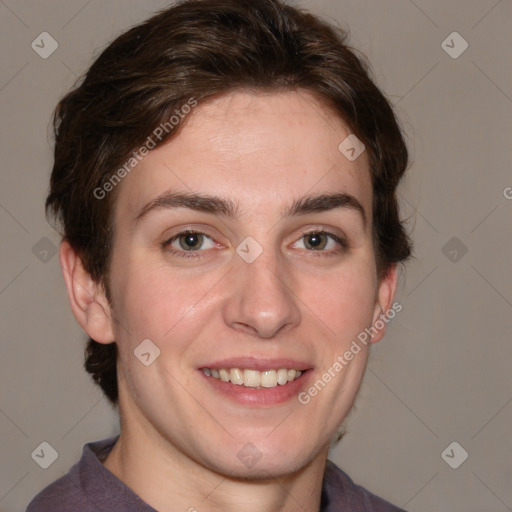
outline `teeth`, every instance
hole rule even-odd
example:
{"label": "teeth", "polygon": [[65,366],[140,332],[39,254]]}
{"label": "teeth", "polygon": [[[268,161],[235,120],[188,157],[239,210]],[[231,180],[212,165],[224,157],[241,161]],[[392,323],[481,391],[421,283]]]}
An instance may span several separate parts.
{"label": "teeth", "polygon": [[213,377],[225,382],[231,382],[232,384],[254,388],[272,388],[279,385],[283,385],[296,379],[302,375],[302,371],[293,369],[288,369],[284,368],[276,370],[259,371],[251,369],[241,369],[237,368],[225,369],[226,368],[218,369],[203,368],[202,370],[205,375]]}
{"label": "teeth", "polygon": [[277,372],[274,370],[269,370],[261,373],[261,386],[267,388],[276,387],[277,385]]}
{"label": "teeth", "polygon": [[230,380],[232,384],[241,385],[243,384],[243,373],[240,369],[236,368],[232,368],[230,371]]}
{"label": "teeth", "polygon": [[288,370],[284,369],[279,369],[277,372],[277,382],[279,385],[283,385],[287,383],[288,381]]}
{"label": "teeth", "polygon": [[256,371],[257,370],[244,369],[243,372],[244,379],[243,380],[244,385],[248,387],[259,387],[261,383],[261,377],[260,372]]}

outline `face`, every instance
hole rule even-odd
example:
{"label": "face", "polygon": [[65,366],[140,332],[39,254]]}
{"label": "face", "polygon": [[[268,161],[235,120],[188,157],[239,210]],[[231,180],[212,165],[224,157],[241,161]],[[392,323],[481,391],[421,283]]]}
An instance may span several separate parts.
{"label": "face", "polygon": [[[337,147],[350,133],[346,125],[306,92],[256,93],[235,92],[196,106],[177,137],[148,154],[120,184],[115,207],[115,224],[110,282],[112,294],[112,325],[119,350],[120,405],[124,424],[162,442],[186,458],[222,474],[256,477],[291,473],[326,451],[331,437],[351,407],[363,375],[368,354],[367,344],[337,371],[332,368],[363,330],[371,326],[393,294],[393,279],[377,282],[372,236],[372,191],[366,153],[350,162]],[[320,378],[323,382],[313,394],[307,392]],[[146,366],[133,353],[143,351]],[[321,378],[330,369],[331,379]]]}

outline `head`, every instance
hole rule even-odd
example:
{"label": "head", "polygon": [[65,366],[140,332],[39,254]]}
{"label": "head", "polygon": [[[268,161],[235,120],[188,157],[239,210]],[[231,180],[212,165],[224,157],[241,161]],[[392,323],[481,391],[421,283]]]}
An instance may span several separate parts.
{"label": "head", "polygon": [[[274,0],[196,0],[177,4],[121,35],[102,52],[76,88],[61,100],[55,112],[55,161],[46,208],[62,225],[61,261],[74,315],[89,336],[85,366],[113,404],[120,402],[122,416],[142,429],[153,429],[193,460],[220,471],[251,472],[234,455],[249,442],[262,454],[261,470],[278,472],[298,467],[319,452],[350,409],[364,374],[369,343],[361,344],[360,350],[309,403],[286,399],[249,408],[237,398],[215,399],[224,395],[202,370],[227,364],[245,367],[272,365],[300,366],[304,373],[295,390],[306,391],[350,348],[353,341],[391,308],[397,277],[396,266],[410,256],[412,246],[399,217],[396,189],[407,167],[407,149],[391,107],[372,80],[362,59],[347,44],[346,35],[312,16]],[[350,135],[364,149],[356,159],[348,158],[342,142]],[[134,355],[143,340],[152,340],[144,346],[148,367]],[[372,343],[383,337],[385,327],[374,334]],[[291,416],[277,428],[288,412]]]}

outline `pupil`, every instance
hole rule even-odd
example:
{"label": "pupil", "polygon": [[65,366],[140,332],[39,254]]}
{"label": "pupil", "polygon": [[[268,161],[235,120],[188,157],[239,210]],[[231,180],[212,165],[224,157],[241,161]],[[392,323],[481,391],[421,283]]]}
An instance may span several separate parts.
{"label": "pupil", "polygon": [[322,245],[323,245],[322,234],[320,233],[313,233],[308,236],[308,244],[312,247],[318,247]]}
{"label": "pupil", "polygon": [[193,249],[197,246],[200,245],[201,239],[201,235],[197,233],[192,233],[184,236],[184,243],[180,244],[184,250],[189,250],[189,251]]}

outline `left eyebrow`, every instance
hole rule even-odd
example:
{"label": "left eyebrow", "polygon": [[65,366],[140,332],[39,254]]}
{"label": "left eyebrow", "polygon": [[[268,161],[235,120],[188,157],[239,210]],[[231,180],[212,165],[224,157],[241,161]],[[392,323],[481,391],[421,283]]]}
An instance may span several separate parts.
{"label": "left eyebrow", "polygon": [[[159,209],[168,209],[185,208],[206,213],[221,215],[231,218],[237,218],[239,211],[239,206],[231,200],[209,195],[194,193],[176,193],[168,192],[152,200],[141,209],[135,218],[136,223],[150,212]],[[327,194],[305,196],[297,199],[281,213],[282,217],[297,216],[306,214],[323,212],[341,208],[346,208],[358,211],[365,227],[367,222],[366,212],[362,205],[353,195],[345,193]]]}
{"label": "left eyebrow", "polygon": [[366,228],[367,218],[365,210],[361,203],[351,194],[343,193],[335,193],[333,194],[325,194],[310,196],[305,196],[294,201],[290,207],[283,212],[283,216],[296,216],[311,213],[324,212],[339,208],[346,208],[354,210],[358,212],[362,218],[363,224]]}

